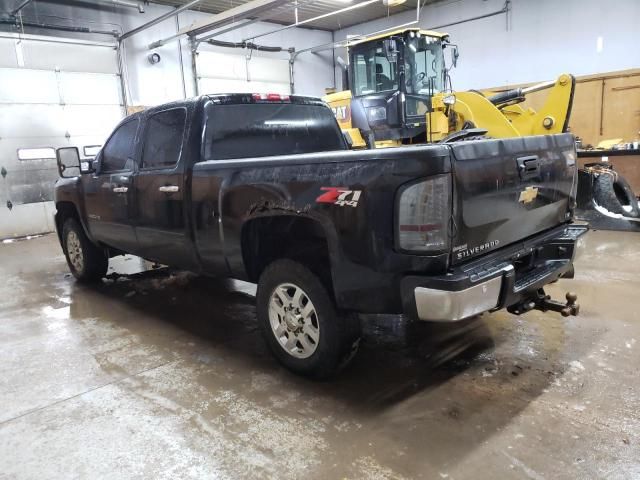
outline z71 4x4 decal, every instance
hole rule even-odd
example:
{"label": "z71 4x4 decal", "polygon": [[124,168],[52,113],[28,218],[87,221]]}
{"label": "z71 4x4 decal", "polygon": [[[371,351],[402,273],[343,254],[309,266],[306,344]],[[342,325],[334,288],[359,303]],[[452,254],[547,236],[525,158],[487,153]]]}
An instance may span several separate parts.
{"label": "z71 4x4 decal", "polygon": [[321,187],[320,189],[325,192],[316,199],[316,203],[328,203],[343,206],[357,207],[362,191],[360,190],[352,190],[345,187]]}

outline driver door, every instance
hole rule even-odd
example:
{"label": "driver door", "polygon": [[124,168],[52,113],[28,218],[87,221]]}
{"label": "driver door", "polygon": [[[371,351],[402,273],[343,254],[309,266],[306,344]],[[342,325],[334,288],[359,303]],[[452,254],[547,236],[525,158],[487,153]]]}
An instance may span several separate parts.
{"label": "driver door", "polygon": [[116,128],[100,153],[97,159],[98,168],[92,176],[85,176],[84,186],[87,221],[89,230],[94,239],[114,248],[132,253],[137,250],[137,243],[133,223],[135,203],[135,190],[132,184],[135,162],[139,118],[135,117],[127,120]]}

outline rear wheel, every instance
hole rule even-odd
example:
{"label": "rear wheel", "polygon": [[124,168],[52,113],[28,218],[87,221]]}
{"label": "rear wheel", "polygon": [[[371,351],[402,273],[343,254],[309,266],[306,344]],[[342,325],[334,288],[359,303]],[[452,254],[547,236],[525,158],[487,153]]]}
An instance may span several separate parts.
{"label": "rear wheel", "polygon": [[284,366],[296,373],[317,378],[325,378],[331,376],[344,367],[356,352],[360,335],[358,321],[355,316],[338,314],[335,309],[332,298],[318,276],[301,264],[292,260],[282,259],[271,263],[263,272],[259,281],[257,295],[257,314],[262,334],[271,351]]}
{"label": "rear wheel", "polygon": [[74,277],[80,281],[95,281],[100,279],[106,274],[108,267],[108,258],[104,251],[93,244],[86,235],[83,228],[75,218],[68,218],[63,225],[62,239],[63,247],[69,268]]}

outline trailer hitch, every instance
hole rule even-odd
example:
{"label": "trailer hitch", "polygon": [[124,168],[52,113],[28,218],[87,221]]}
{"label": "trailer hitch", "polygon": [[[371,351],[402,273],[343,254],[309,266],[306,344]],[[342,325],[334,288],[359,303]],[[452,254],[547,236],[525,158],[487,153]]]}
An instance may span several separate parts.
{"label": "trailer hitch", "polygon": [[536,309],[544,312],[549,311],[559,312],[563,317],[576,316],[579,314],[579,304],[577,304],[577,295],[572,292],[567,292],[565,297],[567,301],[566,303],[559,302],[551,299],[550,295],[546,294],[543,289],[539,289],[536,293],[535,296],[521,303],[508,308],[511,313],[519,315],[531,310]]}

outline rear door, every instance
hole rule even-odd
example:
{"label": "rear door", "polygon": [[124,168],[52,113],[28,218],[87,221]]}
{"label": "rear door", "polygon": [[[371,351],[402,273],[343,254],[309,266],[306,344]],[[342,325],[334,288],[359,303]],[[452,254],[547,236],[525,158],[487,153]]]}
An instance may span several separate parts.
{"label": "rear door", "polygon": [[450,145],[454,159],[455,217],[453,252],[453,262],[458,263],[487,252],[519,241],[567,221],[574,191],[576,156],[573,136],[569,134],[454,143]]}
{"label": "rear door", "polygon": [[159,262],[191,269],[196,265],[193,248],[188,236],[185,211],[185,143],[188,112],[186,107],[174,107],[150,113],[145,122],[139,169],[134,182],[136,191],[136,215],[135,228],[139,246],[139,254],[145,257]]}
{"label": "rear door", "polygon": [[83,176],[83,181],[87,218],[89,229],[94,238],[106,244],[128,252],[136,252],[137,244],[132,221],[135,203],[135,193],[132,182],[135,165],[135,160],[139,122],[139,117],[134,117],[121,124],[113,133],[98,156],[99,167],[96,174]]}

